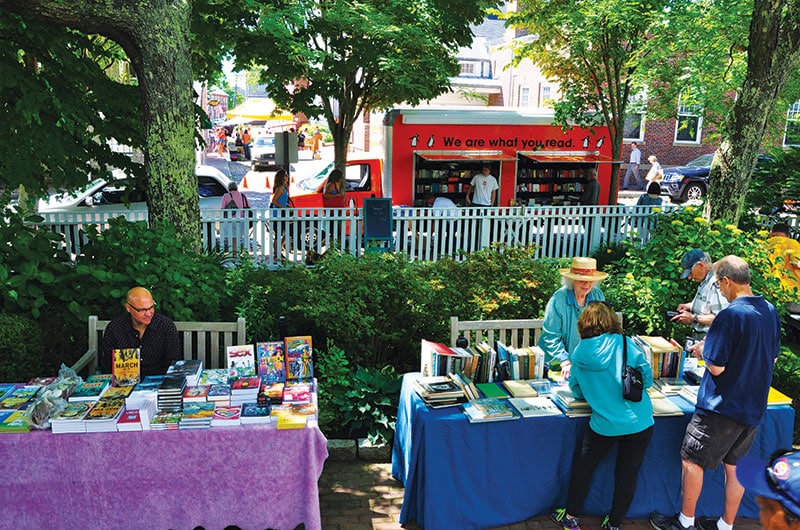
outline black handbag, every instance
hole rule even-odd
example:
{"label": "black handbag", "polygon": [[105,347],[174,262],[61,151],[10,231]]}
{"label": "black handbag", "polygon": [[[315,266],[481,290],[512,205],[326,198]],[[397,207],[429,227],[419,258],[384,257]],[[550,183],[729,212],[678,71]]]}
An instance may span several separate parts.
{"label": "black handbag", "polygon": [[639,402],[642,400],[643,388],[643,377],[640,369],[632,367],[627,365],[627,338],[622,334],[623,348],[623,356],[622,363],[623,367],[622,376],[622,389],[623,398],[630,401]]}

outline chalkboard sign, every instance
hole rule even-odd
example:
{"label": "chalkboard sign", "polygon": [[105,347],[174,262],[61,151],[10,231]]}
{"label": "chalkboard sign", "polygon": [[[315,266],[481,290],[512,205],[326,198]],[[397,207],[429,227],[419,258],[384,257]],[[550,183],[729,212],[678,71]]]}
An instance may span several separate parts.
{"label": "chalkboard sign", "polygon": [[364,229],[364,236],[366,240],[392,240],[392,207],[390,198],[364,198],[363,203]]}

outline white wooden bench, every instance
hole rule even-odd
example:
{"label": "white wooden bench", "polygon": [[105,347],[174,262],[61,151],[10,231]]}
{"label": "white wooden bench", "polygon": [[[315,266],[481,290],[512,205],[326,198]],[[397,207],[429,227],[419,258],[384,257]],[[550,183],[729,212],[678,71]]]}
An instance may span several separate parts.
{"label": "white wooden bench", "polygon": [[[497,340],[510,347],[519,348],[537,345],[542,331],[543,319],[496,320],[462,321],[456,316],[451,316],[451,346],[455,346],[458,338],[462,333],[471,346],[484,340],[494,347]],[[617,312],[618,319],[623,322],[622,313]]]}
{"label": "white wooden bench", "polygon": [[[202,359],[204,368],[224,368],[226,347],[246,343],[246,323],[244,317],[240,317],[234,322],[200,322],[180,321],[175,323],[181,338],[184,359]],[[85,354],[70,367],[78,373],[84,372],[88,374],[94,373],[97,367],[99,347],[102,342],[102,335],[110,321],[106,320],[99,320],[96,315],[90,315],[88,322],[88,348]]]}

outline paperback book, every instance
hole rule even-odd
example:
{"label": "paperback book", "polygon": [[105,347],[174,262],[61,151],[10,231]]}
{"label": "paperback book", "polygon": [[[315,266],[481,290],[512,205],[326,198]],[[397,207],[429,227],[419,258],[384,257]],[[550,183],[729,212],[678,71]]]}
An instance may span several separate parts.
{"label": "paperback book", "polygon": [[186,377],[186,384],[193,386],[197,385],[203,369],[202,361],[198,359],[181,359],[172,364],[167,370],[166,375],[182,375]]}
{"label": "paperback book", "polygon": [[142,431],[142,427],[140,411],[136,408],[131,410],[124,410],[117,423],[117,430],[120,432]]}
{"label": "paperback book", "polygon": [[112,382],[113,386],[134,386],[138,384],[140,380],[140,348],[127,348],[123,349],[112,349]]}
{"label": "paperback book", "polygon": [[30,432],[30,424],[29,419],[30,411],[25,408],[14,410],[0,410],[0,433],[9,433]]}
{"label": "paperback book", "polygon": [[271,420],[271,404],[261,405],[254,403],[246,403],[242,405],[241,416],[240,420],[242,425],[251,424],[260,424],[269,423]]}
{"label": "paperback book", "polygon": [[33,385],[27,386],[18,387],[10,391],[5,398],[0,401],[0,410],[17,410],[29,402],[35,399],[42,387],[38,385]]}
{"label": "paperback book", "polygon": [[259,342],[256,344],[257,366],[257,375],[261,376],[263,380],[270,383],[277,382],[286,382],[286,376],[284,342],[280,341],[271,341],[269,342]]}
{"label": "paperback book", "polygon": [[241,405],[217,405],[214,410],[211,423],[212,427],[226,427],[239,426],[241,423]]}
{"label": "paperback book", "polygon": [[199,402],[206,402],[210,387],[210,385],[197,385],[195,386],[187,386],[184,391],[183,396],[183,400],[184,404],[188,403]]}
{"label": "paperback book", "polygon": [[92,406],[92,402],[77,402],[73,403],[68,403],[60,410],[50,416],[50,420],[51,429],[54,434],[67,433],[84,433],[86,430],[83,420],[89,410]]}
{"label": "paperback book", "polygon": [[481,398],[476,400],[465,403],[462,405],[464,413],[470,423],[476,423],[496,421],[501,421],[517,419],[521,416],[505,401],[495,398]]}
{"label": "paperback book", "polygon": [[311,403],[311,383],[299,383],[288,383],[284,386],[282,399],[284,403]]}
{"label": "paperback book", "polygon": [[92,381],[91,378],[75,387],[68,399],[70,402],[85,401],[97,401],[109,386],[109,381],[99,380]]}
{"label": "paperback book", "polygon": [[234,379],[241,377],[251,376],[256,374],[255,361],[255,350],[252,344],[240,345],[230,346],[226,348],[226,366],[228,370],[229,378]]}
{"label": "paperback book", "polygon": [[314,376],[312,341],[312,336],[295,336],[285,338],[285,354],[287,373],[287,381],[310,381]]}

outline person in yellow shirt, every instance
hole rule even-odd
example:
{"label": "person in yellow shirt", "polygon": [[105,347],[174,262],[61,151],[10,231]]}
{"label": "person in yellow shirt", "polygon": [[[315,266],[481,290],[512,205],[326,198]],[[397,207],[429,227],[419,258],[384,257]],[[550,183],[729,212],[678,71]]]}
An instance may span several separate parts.
{"label": "person in yellow shirt", "polygon": [[[772,227],[768,241],[771,251],[770,257],[773,275],[779,277],[783,286],[797,292],[798,301],[800,301],[800,243],[790,236],[790,227],[785,223],[777,223]],[[800,313],[800,303],[794,302],[787,304],[787,309],[793,313]]]}

